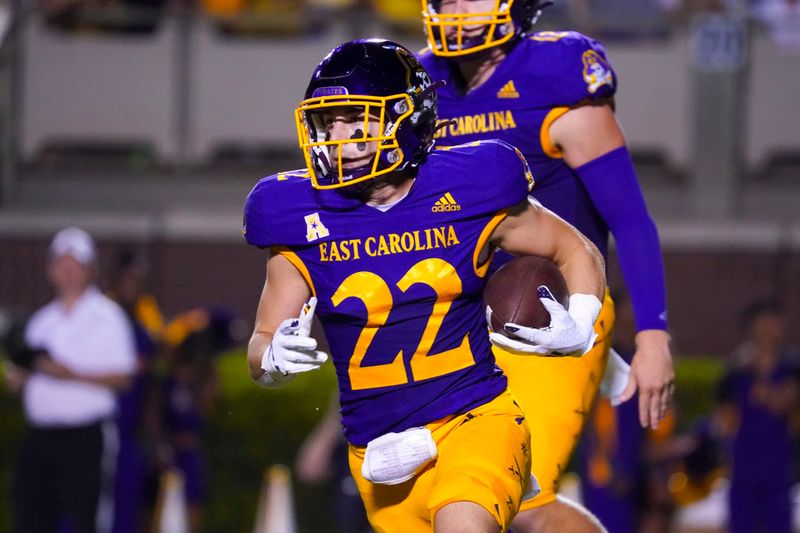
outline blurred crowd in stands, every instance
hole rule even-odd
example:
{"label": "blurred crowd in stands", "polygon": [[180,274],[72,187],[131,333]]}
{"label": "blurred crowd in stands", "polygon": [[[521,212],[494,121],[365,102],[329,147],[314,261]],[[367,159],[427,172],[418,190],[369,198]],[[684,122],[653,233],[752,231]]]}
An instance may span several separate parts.
{"label": "blurred crowd in stands", "polygon": [[[69,31],[109,31],[135,33],[150,32],[156,29],[163,13],[171,12],[203,14],[213,20],[225,35],[248,37],[286,37],[309,36],[322,31],[332,23],[344,22],[357,34],[366,21],[376,21],[393,34],[420,38],[422,30],[420,14],[421,4],[418,0],[38,0],[38,6],[52,26]],[[677,27],[683,26],[697,14],[710,13],[725,13],[737,16],[750,16],[765,26],[782,45],[800,46],[800,2],[796,0],[636,0],[570,0],[554,2],[539,25],[543,29],[574,29],[604,40],[655,38],[666,37]]]}

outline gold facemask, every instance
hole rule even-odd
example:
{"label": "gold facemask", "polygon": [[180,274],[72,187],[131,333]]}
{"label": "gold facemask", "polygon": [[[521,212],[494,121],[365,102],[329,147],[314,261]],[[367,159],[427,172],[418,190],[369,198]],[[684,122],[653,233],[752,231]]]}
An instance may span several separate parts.
{"label": "gold facemask", "polygon": [[[301,102],[295,111],[295,118],[300,148],[303,152],[313,186],[318,189],[332,189],[356,184],[393,171],[403,163],[405,156],[396,136],[399,127],[414,111],[410,95],[398,94],[384,97],[344,94],[311,98]],[[325,111],[346,107],[349,113],[364,118],[356,130],[361,132],[347,139],[330,140],[326,134]],[[352,149],[352,145],[374,145],[376,149],[370,162],[356,168],[344,168],[343,152]],[[331,147],[336,147],[335,156],[331,158]],[[377,135],[370,135],[370,125]]]}
{"label": "gold facemask", "polygon": [[[495,0],[493,10],[475,13],[441,14],[436,12],[433,2],[426,0],[422,0],[422,14],[429,48],[434,55],[442,57],[454,57],[468,55],[483,50],[500,45],[510,40],[514,34],[514,23],[510,13],[512,4],[516,0]],[[465,28],[483,25],[485,31],[473,37],[466,37]],[[448,40],[448,32],[454,30],[454,34]]]}

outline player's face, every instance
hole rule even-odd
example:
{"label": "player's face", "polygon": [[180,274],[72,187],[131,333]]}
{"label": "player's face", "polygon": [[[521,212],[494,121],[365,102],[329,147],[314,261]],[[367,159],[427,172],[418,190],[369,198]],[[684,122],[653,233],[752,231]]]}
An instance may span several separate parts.
{"label": "player's face", "polygon": [[[464,37],[468,38],[476,36],[483,32],[486,24],[492,21],[492,17],[489,13],[495,11],[497,7],[497,0],[443,0],[440,4],[439,12],[444,15],[477,15],[468,19],[469,23],[463,26],[463,31]],[[458,31],[457,27],[451,27],[447,29],[447,38],[451,39],[456,37]],[[485,13],[485,16],[479,16]]]}
{"label": "player's face", "polygon": [[328,145],[328,154],[330,162],[337,162],[341,155],[341,168],[346,169],[357,168],[369,163],[379,147],[377,141],[367,141],[368,138],[374,138],[379,136],[380,121],[376,113],[367,114],[365,106],[341,106],[321,110],[315,118],[315,122],[322,125],[320,129],[324,131],[325,141],[350,141],[342,143],[335,143]]}
{"label": "player's face", "polygon": [[452,57],[467,56],[508,42],[514,34],[514,24],[511,15],[511,10],[514,0],[423,0],[423,10],[422,15],[429,47],[434,54],[441,57]]}
{"label": "player's face", "polygon": [[[300,103],[295,112],[299,144],[303,151],[314,187],[323,189],[347,186],[394,171],[404,162],[403,148],[397,135],[404,122],[414,111],[412,99],[408,94],[398,94],[387,96],[345,94],[312,97]],[[338,87],[324,90],[332,92],[343,89]]]}

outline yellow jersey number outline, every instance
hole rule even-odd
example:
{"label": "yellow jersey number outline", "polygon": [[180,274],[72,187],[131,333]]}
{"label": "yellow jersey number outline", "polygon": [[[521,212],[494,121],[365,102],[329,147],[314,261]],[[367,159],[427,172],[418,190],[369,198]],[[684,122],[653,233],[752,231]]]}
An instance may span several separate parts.
{"label": "yellow jersey number outline", "polygon": [[379,328],[385,325],[393,305],[393,300],[389,286],[382,278],[372,272],[362,271],[351,274],[339,286],[332,297],[333,306],[337,307],[348,298],[357,298],[363,302],[367,310],[367,321],[357,340],[354,351],[350,359],[348,371],[352,390],[359,390],[400,385],[412,380],[420,381],[454,372],[475,364],[467,333],[458,347],[435,354],[429,352],[453,300],[462,293],[462,282],[456,270],[450,263],[438,258],[428,258],[413,265],[396,284],[404,293],[412,286],[419,283],[427,285],[433,289],[437,297],[420,341],[410,361],[411,375],[407,375],[401,349],[391,363],[369,366],[361,366],[366,353]]}

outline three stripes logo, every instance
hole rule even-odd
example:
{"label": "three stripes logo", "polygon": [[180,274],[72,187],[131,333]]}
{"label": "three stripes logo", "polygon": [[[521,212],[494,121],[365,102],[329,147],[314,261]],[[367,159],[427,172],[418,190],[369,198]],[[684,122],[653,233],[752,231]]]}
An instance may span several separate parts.
{"label": "three stripes logo", "polygon": [[431,211],[434,212],[447,212],[460,211],[461,207],[455,200],[449,192],[447,192],[432,206]]}
{"label": "three stripes logo", "polygon": [[513,80],[509,80],[496,94],[497,98],[505,99],[514,98],[518,98],[520,97],[519,93],[516,89]]}

